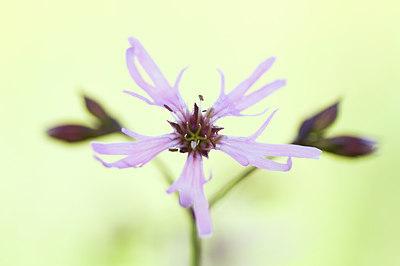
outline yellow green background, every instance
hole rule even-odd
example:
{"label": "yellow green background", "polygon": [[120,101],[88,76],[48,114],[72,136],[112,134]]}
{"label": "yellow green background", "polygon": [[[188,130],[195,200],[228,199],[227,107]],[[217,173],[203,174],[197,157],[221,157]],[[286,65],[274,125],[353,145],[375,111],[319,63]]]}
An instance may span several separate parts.
{"label": "yellow green background", "polygon": [[[140,91],[129,76],[125,66],[125,53],[128,35],[138,37],[171,83],[183,67],[191,65],[182,81],[181,92],[190,104],[202,93],[207,107],[218,97],[219,77],[216,68],[221,68],[226,76],[228,90],[249,75],[258,64],[269,56],[277,56],[275,66],[259,81],[258,86],[278,78],[287,78],[288,85],[249,111],[258,112],[267,107],[280,109],[260,140],[271,143],[283,143],[293,140],[301,120],[341,98],[339,120],[331,130],[331,135],[358,133],[379,140],[380,150],[370,157],[352,160],[325,154],[318,160],[295,159],[293,170],[287,173],[259,171],[213,209],[214,236],[204,241],[204,265],[337,266],[400,266],[400,213],[399,141],[400,3],[394,0],[370,1],[352,0],[322,1],[318,0],[300,1],[195,1],[191,0],[179,1],[48,1],[2,1],[0,13],[0,105],[1,119],[0,266],[77,266],[188,265],[189,229],[187,218],[174,197],[164,193],[167,187],[153,163],[138,169],[106,169],[94,159],[88,143],[67,146],[47,137],[44,132],[52,126],[67,122],[95,121],[84,111],[80,95],[86,93],[99,100],[129,128],[143,134],[158,135],[172,130],[165,120],[170,118],[168,112],[145,104],[121,92],[125,90]],[[205,186],[209,196],[244,168],[224,154],[213,151],[205,165],[205,172],[213,171],[213,180]],[[225,134],[244,136],[252,134],[265,120],[265,116],[248,118],[227,118],[221,121]],[[165,152],[161,156],[176,177],[180,174],[186,155]],[[100,139],[106,142],[121,141],[121,136],[111,135]]]}

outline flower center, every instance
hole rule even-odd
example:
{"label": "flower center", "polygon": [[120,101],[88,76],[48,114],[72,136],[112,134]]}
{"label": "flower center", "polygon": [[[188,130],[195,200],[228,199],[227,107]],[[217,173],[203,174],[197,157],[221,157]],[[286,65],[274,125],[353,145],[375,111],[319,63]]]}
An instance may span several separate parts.
{"label": "flower center", "polygon": [[[181,153],[194,152],[199,154],[208,158],[208,154],[210,150],[214,148],[221,138],[221,136],[217,133],[224,128],[221,128],[213,125],[212,120],[213,111],[212,108],[202,112],[195,102],[192,113],[187,112],[183,120],[179,120],[175,122],[168,121],[175,131],[176,137],[179,142],[177,148],[169,149],[171,151],[180,151]],[[201,101],[203,97],[199,97]],[[165,107],[169,110],[168,106]]]}

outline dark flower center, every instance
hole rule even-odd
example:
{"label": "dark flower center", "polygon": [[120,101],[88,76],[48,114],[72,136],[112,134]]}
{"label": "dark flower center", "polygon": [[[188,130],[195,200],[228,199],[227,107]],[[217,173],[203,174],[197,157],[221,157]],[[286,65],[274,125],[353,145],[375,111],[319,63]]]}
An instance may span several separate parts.
{"label": "dark flower center", "polygon": [[[202,112],[199,109],[196,103],[194,105],[193,112],[185,116],[184,120],[173,122],[168,121],[175,131],[176,137],[179,141],[178,148],[168,149],[171,151],[178,151],[182,153],[190,152],[194,152],[199,154],[208,158],[208,154],[210,150],[215,148],[221,137],[218,132],[224,128],[214,126],[212,123],[213,110],[212,108]],[[169,110],[168,106],[165,107]],[[202,100],[202,97],[199,99]]]}

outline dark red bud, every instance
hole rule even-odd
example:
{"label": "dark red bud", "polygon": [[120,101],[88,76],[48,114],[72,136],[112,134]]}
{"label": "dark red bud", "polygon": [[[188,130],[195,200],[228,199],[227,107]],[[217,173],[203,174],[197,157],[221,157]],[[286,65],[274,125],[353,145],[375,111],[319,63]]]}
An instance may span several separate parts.
{"label": "dark red bud", "polygon": [[60,126],[49,129],[47,132],[48,135],[54,138],[68,142],[77,142],[86,140],[94,137],[97,136],[97,131],[91,128],[85,126],[77,125],[62,125],[64,126]]}
{"label": "dark red bud", "polygon": [[337,116],[338,108],[338,102],[334,104],[323,110],[312,117],[304,121],[301,126],[299,132],[297,139],[297,141],[303,140],[312,132],[319,132],[325,129],[331,125],[335,120]]}
{"label": "dark red bud", "polygon": [[109,116],[99,103],[90,98],[89,99],[86,95],[84,98],[87,110],[101,121],[109,119]]}
{"label": "dark red bud", "polygon": [[326,139],[322,139],[315,144],[316,147],[322,150],[333,153],[338,155],[350,157],[356,157],[366,155],[373,153],[376,149],[376,142],[372,140],[364,138],[360,138],[351,136],[342,136]]}

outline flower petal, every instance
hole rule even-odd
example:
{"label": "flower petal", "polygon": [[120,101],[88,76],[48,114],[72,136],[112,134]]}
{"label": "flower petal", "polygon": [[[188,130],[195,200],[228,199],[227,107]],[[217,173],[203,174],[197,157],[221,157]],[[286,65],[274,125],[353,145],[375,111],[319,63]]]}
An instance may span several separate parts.
{"label": "flower petal", "polygon": [[134,145],[135,142],[112,143],[108,144],[107,144],[96,142],[92,142],[92,147],[95,152],[100,154],[111,155],[128,155],[135,148]]}
{"label": "flower petal", "polygon": [[[315,148],[297,145],[280,145],[260,143],[254,141],[251,137],[247,138],[228,136],[223,136],[215,148],[227,154],[244,166],[251,165],[264,169],[276,171],[289,171],[292,165],[291,157],[306,158],[316,159],[320,157],[321,151]],[[265,156],[275,156],[290,157],[285,165],[266,158]]]}
{"label": "flower petal", "polygon": [[169,83],[168,82],[158,67],[145,49],[139,41],[138,39],[132,37],[128,38],[132,48],[134,48],[135,54],[137,57],[139,62],[150,78],[156,87],[165,89],[169,89],[170,87]]}
{"label": "flower petal", "polygon": [[292,162],[291,157],[288,157],[286,164],[283,163],[279,163],[269,159],[263,158],[256,159],[252,164],[254,166],[258,168],[265,169],[273,171],[288,171],[290,170],[292,166]]}
{"label": "flower petal", "polygon": [[223,97],[225,94],[225,78],[223,73],[222,70],[218,69],[216,70],[219,72],[221,79],[220,93],[219,97]]}
{"label": "flower petal", "polygon": [[290,144],[272,144],[260,143],[256,143],[257,145],[256,150],[257,148],[260,152],[264,151],[269,154],[267,155],[269,156],[278,157],[282,156],[286,157],[287,156],[299,158],[318,159],[320,156],[322,152],[318,149],[314,147],[312,147]]}
{"label": "flower petal", "polygon": [[127,155],[127,157],[112,163],[107,163],[97,156],[94,157],[102,162],[104,166],[109,167],[123,168],[134,167],[140,167],[152,160],[153,158],[161,152],[177,145],[178,141],[174,140],[174,135],[172,134],[165,135],[154,137],[139,135],[140,137],[138,141],[123,143],[115,143],[107,144],[92,142],[92,147],[95,152],[99,154],[112,155]]}
{"label": "flower petal", "polygon": [[150,105],[154,105],[154,103],[150,101],[150,100],[143,96],[136,93],[130,91],[124,90],[123,92],[130,95],[135,97],[145,102]]}
{"label": "flower petal", "polygon": [[277,90],[286,85],[286,80],[275,80],[273,82],[263,86],[263,87],[252,93],[246,96],[244,96],[242,100],[238,103],[237,108],[241,110],[244,110],[252,106],[265,98]]}
{"label": "flower petal", "polygon": [[275,61],[275,57],[271,57],[266,60],[259,65],[250,76],[239,84],[236,88],[231,91],[228,95],[231,99],[237,99],[242,97],[258,79],[272,66]]}
{"label": "flower petal", "polygon": [[274,115],[278,110],[277,108],[276,110],[274,110],[264,123],[254,134],[249,137],[250,139],[254,141],[257,138],[261,135],[268,125],[272,119]]}
{"label": "flower petal", "polygon": [[193,206],[197,229],[200,237],[205,237],[212,234],[212,226],[208,203],[203,190],[203,185],[207,182],[204,175],[202,157],[193,153],[189,153],[187,160],[180,176],[168,189],[166,193],[171,193],[179,191],[179,197],[181,206],[187,208]]}
{"label": "flower petal", "polygon": [[[164,104],[176,112],[181,113],[185,110],[186,106],[180,94],[177,86],[172,87],[148,53],[139,41],[135,38],[130,37],[129,40],[131,47],[126,50],[126,61],[129,72],[131,76],[139,87],[141,87],[153,100],[154,104],[164,108]],[[145,81],[142,76],[137,67],[135,58],[137,60],[153,83],[152,85]],[[144,97],[134,93],[133,96],[137,97],[149,103],[150,101]],[[180,72],[177,83],[179,83],[179,79],[181,78],[183,71]]]}
{"label": "flower petal", "polygon": [[[273,92],[282,87],[286,84],[284,80],[277,80],[262,87],[249,95],[245,96],[246,93],[255,82],[273,65],[275,58],[271,57],[259,65],[253,73],[248,78],[243,81],[229,93],[230,94],[225,95],[223,87],[224,83],[224,79],[221,80],[221,90],[220,94],[218,98],[211,108],[212,108],[213,112],[213,118],[214,122],[222,117],[229,116],[242,116],[241,112],[257,103],[262,100]],[[222,77],[223,77],[222,72],[220,72]]]}

